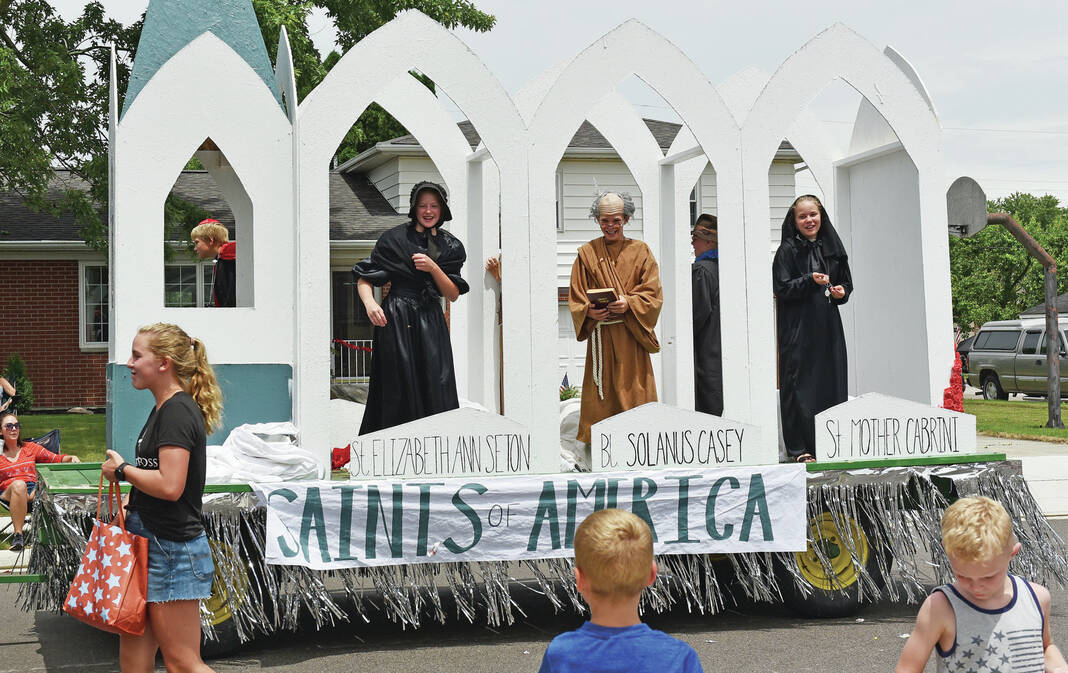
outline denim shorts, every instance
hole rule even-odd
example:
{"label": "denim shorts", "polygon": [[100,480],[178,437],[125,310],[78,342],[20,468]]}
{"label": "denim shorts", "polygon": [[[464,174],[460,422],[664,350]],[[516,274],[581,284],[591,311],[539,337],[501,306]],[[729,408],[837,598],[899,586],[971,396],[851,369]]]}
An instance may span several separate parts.
{"label": "denim shorts", "polygon": [[214,565],[209,544],[205,533],[189,541],[172,541],[156,536],[144,526],[137,512],[130,512],[126,518],[127,531],[147,538],[149,554],[148,565],[147,602],[152,603],[185,600],[205,599],[210,597],[214,571]]}
{"label": "denim shorts", "polygon": [[[34,492],[36,487],[36,482],[26,482],[27,494],[31,496]],[[9,501],[2,498],[0,498],[0,502],[8,509],[10,509],[10,505]],[[29,501],[31,508],[32,510],[32,501]]]}

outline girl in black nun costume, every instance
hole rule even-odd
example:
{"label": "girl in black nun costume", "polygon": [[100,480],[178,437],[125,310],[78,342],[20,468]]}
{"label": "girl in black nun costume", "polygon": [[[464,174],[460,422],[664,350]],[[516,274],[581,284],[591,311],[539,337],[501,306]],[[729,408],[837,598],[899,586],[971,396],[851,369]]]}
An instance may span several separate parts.
{"label": "girl in black nun costume", "polygon": [[847,302],[853,289],[847,254],[820,201],[814,195],[803,195],[793,203],[783,222],[781,243],[773,261],[773,287],[777,301],[780,402],[783,432],[788,460],[810,463],[816,459],[814,422],[816,414],[847,400],[847,360],[845,339],[838,306]]}
{"label": "girl in black nun costume", "polygon": [[[460,240],[439,226],[452,219],[444,186],[424,181],[415,185],[410,194],[409,222],[390,229],[381,235],[369,258],[353,266],[358,294],[374,327],[373,348],[368,399],[360,430],[361,435],[459,407],[449,333],[440,302],[441,296],[453,302],[470,288],[459,274],[467,256]],[[381,286],[391,282],[387,297],[381,306],[375,300],[372,286]]]}

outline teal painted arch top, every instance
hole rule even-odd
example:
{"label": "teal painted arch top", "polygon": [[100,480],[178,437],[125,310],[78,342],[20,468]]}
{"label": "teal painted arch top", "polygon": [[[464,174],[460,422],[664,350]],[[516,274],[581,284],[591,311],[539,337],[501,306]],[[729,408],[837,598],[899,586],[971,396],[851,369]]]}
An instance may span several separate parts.
{"label": "teal painted arch top", "polygon": [[211,32],[228,45],[258,74],[283,109],[283,100],[263,40],[251,0],[152,0],[149,5],[138,45],[133,68],[122,111],[122,116],[128,111],[139,94],[160,68],[183,48],[205,32]]}

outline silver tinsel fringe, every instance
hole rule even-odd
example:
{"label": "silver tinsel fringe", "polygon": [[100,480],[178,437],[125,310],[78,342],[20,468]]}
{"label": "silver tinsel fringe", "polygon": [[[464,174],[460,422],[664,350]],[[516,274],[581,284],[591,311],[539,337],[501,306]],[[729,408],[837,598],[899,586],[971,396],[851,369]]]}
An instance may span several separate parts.
{"label": "silver tinsel fringe", "polygon": [[[418,628],[426,619],[443,623],[451,618],[497,626],[513,624],[523,613],[515,597],[530,591],[560,611],[585,613],[586,607],[575,589],[571,559],[501,562],[444,563],[318,571],[296,566],[268,566],[264,562],[265,515],[252,492],[205,495],[204,516],[217,570],[216,596],[233,617],[225,622],[242,641],[281,630],[295,630],[302,619],[310,618],[318,629],[355,618],[368,622],[380,614],[404,627]],[[1046,522],[1020,474],[1018,463],[1001,462],[965,465],[844,470],[808,473],[808,510],[810,520],[825,514],[838,530],[833,545],[851,555],[857,580],[852,588],[862,601],[921,601],[931,583],[951,581],[951,573],[940,543],[940,520],[951,495],[988,495],[1006,505],[1022,547],[1011,570],[1041,584],[1068,584],[1068,567],[1061,540]],[[642,609],[660,613],[682,604],[689,611],[716,613],[739,600],[780,603],[787,589],[805,596],[815,591],[800,572],[794,553],[751,553],[724,555],[672,555],[660,557],[661,577],[644,595]],[[44,583],[20,585],[19,599],[24,610],[59,610],[79,563],[96,510],[96,495],[53,495],[44,487],[36,499],[33,520],[43,539],[32,547],[28,571],[48,575]],[[829,578],[835,576],[823,536],[815,526],[809,530],[810,551]],[[865,548],[850,522],[858,522],[868,541],[868,564],[860,563]],[[218,637],[210,614],[202,605],[202,621],[209,638]]]}

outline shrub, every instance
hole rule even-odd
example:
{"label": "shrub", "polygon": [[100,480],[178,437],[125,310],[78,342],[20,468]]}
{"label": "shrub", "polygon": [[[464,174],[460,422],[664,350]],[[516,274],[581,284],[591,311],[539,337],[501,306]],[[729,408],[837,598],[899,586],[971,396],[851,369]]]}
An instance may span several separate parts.
{"label": "shrub", "polygon": [[25,362],[18,353],[10,355],[7,367],[1,375],[7,379],[16,390],[16,394],[13,403],[7,409],[18,413],[22,413],[30,410],[34,403],[33,386],[27,375]]}
{"label": "shrub", "polygon": [[562,386],[560,390],[560,401],[568,400],[573,398],[580,397],[580,388],[576,386],[567,385],[569,386]]}

